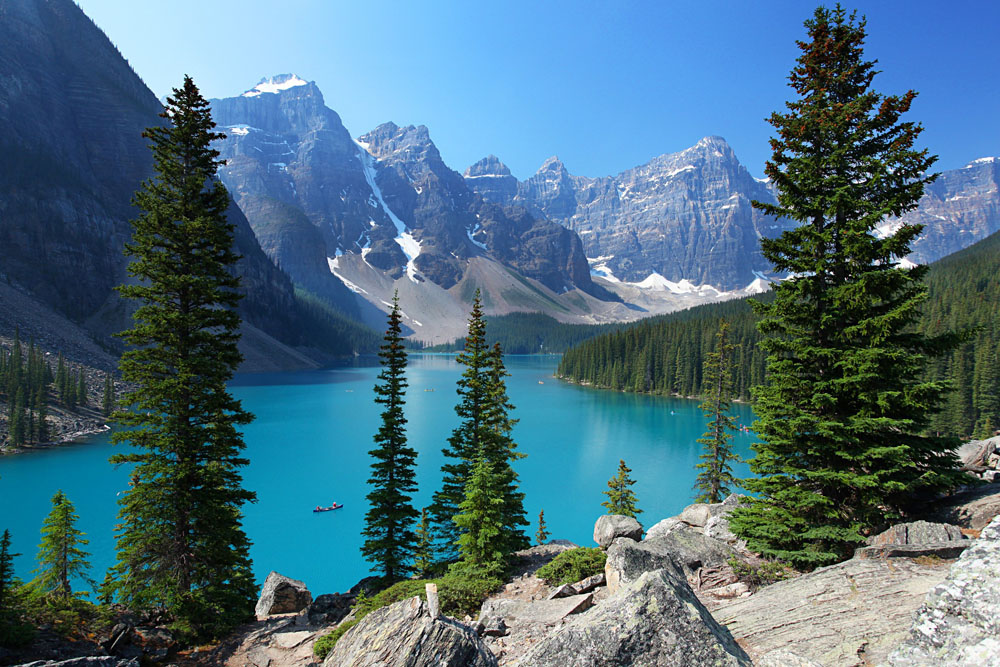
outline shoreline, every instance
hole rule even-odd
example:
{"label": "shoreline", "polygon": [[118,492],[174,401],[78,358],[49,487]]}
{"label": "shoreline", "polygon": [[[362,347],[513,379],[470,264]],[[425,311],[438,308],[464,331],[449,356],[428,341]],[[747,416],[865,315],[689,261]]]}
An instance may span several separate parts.
{"label": "shoreline", "polygon": [[105,423],[98,426],[78,430],[63,434],[57,439],[44,443],[34,443],[11,448],[0,448],[0,456],[5,456],[23,454],[35,451],[40,451],[57,448],[63,446],[73,444],[82,444],[85,438],[107,432],[112,429]]}

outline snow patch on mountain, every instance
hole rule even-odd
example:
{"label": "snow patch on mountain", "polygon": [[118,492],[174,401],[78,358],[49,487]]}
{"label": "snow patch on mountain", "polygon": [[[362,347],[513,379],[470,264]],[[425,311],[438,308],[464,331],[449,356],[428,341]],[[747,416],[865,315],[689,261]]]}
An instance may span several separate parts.
{"label": "snow patch on mountain", "polygon": [[653,272],[647,278],[642,281],[637,283],[633,283],[637,288],[655,291],[667,291],[678,294],[718,295],[723,293],[712,285],[700,285],[696,286],[687,279],[683,279],[678,282],[670,281],[657,272]]}
{"label": "snow patch on mountain", "polygon": [[607,262],[613,258],[613,255],[609,255],[595,258],[586,258],[590,266],[590,272],[592,276],[599,277],[610,282],[615,283],[621,282],[613,273],[612,269],[608,266]]}
{"label": "snow patch on mountain", "polygon": [[293,74],[284,74],[264,79],[252,89],[243,93],[242,97],[257,97],[263,94],[277,94],[282,91],[290,89],[299,86],[308,85],[308,82]]}
{"label": "snow patch on mountain", "polygon": [[359,147],[358,158],[362,166],[365,178],[377,203],[393,223],[397,231],[397,235],[394,240],[399,245],[407,259],[406,272],[409,279],[415,283],[419,282],[416,278],[417,270],[415,266],[415,259],[420,254],[421,244],[414,237],[403,221],[396,215],[386,203],[377,182],[373,156],[367,151],[367,144],[354,140]]}

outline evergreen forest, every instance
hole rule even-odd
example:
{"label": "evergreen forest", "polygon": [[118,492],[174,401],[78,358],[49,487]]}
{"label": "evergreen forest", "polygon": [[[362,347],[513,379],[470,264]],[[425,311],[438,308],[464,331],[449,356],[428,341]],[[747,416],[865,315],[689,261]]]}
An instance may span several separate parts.
{"label": "evergreen forest", "polygon": [[[636,325],[587,340],[565,352],[557,374],[567,380],[613,390],[692,397],[705,395],[702,372],[704,360],[714,347],[720,319],[730,322],[730,340],[735,346],[733,365],[733,397],[743,401],[750,400],[750,388],[765,381],[764,354],[758,344],[761,339],[750,304],[751,298],[706,305],[642,321]],[[1000,232],[931,265],[926,278],[929,294],[916,329],[931,336],[948,331],[968,331],[969,338],[956,349],[929,361],[925,379],[949,381],[953,387],[942,410],[931,417],[930,430],[955,435],[985,437],[1000,426],[1000,310],[996,306],[1000,300]],[[752,298],[769,304],[774,299],[771,292]]]}

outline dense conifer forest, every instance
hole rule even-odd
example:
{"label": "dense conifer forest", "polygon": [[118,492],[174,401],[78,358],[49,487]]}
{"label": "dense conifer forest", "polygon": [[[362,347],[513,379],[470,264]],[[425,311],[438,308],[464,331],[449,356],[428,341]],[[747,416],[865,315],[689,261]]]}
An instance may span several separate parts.
{"label": "dense conifer forest", "polygon": [[[500,344],[506,354],[563,353],[569,348],[593,337],[617,331],[631,325],[620,323],[596,325],[562,323],[551,317],[542,313],[515,313],[499,316],[490,316],[486,318],[488,324],[487,328],[486,339],[488,345]],[[440,352],[459,351],[463,349],[463,339],[451,343],[424,348],[427,352]]]}
{"label": "dense conifer forest", "polygon": [[[558,375],[568,380],[616,390],[685,396],[703,396],[702,367],[705,356],[712,350],[720,319],[728,320],[735,349],[733,396],[748,401],[751,387],[764,381],[764,355],[758,346],[760,337],[748,298],[717,304],[710,304],[646,320],[636,325],[588,340],[566,351],[558,369]],[[954,387],[943,410],[931,418],[932,430],[962,436],[985,436],[1000,426],[1000,279],[1000,232],[980,242],[931,265],[927,278],[929,296],[917,328],[931,335],[949,330],[972,330],[971,337],[957,349],[930,361],[927,380],[948,379]],[[769,293],[755,298],[768,301],[774,297]]]}

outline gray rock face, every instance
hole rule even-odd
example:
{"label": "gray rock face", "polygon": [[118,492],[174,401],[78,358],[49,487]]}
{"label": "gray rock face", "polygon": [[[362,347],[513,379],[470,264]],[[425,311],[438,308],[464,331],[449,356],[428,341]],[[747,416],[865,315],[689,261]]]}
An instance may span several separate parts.
{"label": "gray rock face", "polygon": [[89,656],[85,657],[74,658],[61,661],[36,661],[27,663],[23,663],[20,667],[139,667],[140,663],[137,658],[124,659],[120,658],[104,656]]}
{"label": "gray rock face", "polygon": [[684,508],[681,513],[677,518],[681,521],[691,526],[698,527],[704,527],[712,515],[711,505],[706,503],[695,503]]}
{"label": "gray rock face", "polygon": [[298,612],[308,607],[312,602],[312,596],[303,582],[286,577],[272,570],[267,577],[255,608],[255,614],[258,619],[264,619],[273,614]]}
{"label": "gray rock face", "polygon": [[933,523],[921,520],[913,522],[894,525],[882,533],[868,538],[867,544],[871,546],[890,545],[913,545],[965,540],[965,536],[957,526],[951,524]]}
{"label": "gray rock face", "polygon": [[688,665],[693,667],[705,665],[751,665],[750,660],[725,628],[719,625],[702,605],[684,580],[664,571],[647,572],[616,596],[574,619],[534,647],[520,662],[521,667],[563,666],[567,665],[612,666],[622,665],[645,666]]}
{"label": "gray rock face", "polygon": [[603,549],[607,549],[616,538],[626,538],[638,541],[642,536],[642,526],[635,518],[621,515],[601,515],[596,522],[594,530],[594,541]]}
{"label": "gray rock face", "polygon": [[736,553],[730,546],[720,541],[705,536],[689,526],[680,525],[667,534],[637,543],[622,539],[616,540],[608,550],[605,572],[609,593],[614,594],[622,586],[637,579],[645,572],[666,568],[682,577],[693,578],[701,568],[716,568],[725,565]]}
{"label": "gray rock face", "polygon": [[854,559],[788,580],[775,583],[760,589],[753,596],[722,602],[712,613],[754,658],[780,650],[787,651],[826,667],[882,664],[891,652],[906,635],[913,613],[921,604],[927,591],[942,581],[948,572],[948,564],[921,564],[909,559],[898,559],[890,561]]}
{"label": "gray rock face", "polygon": [[463,177],[467,184],[473,184],[472,189],[488,201],[503,205],[509,205],[517,194],[518,186],[518,181],[511,173],[508,167],[504,164],[494,155],[489,155],[472,165],[464,172]]}
{"label": "gray rock face", "polygon": [[958,524],[963,527],[975,530],[981,530],[1000,514],[1000,492],[994,486],[986,485],[981,487],[967,490],[949,497],[937,503],[929,508],[927,517],[936,521],[941,521]]}
{"label": "gray rock face", "polygon": [[[75,3],[64,0],[49,2],[4,2],[0,31],[0,68],[4,72],[0,92],[0,142],[4,147],[0,161],[0,269],[6,281],[59,313],[85,325],[91,335],[100,340],[131,325],[130,313],[112,288],[125,280],[124,243],[132,236],[129,221],[137,214],[130,204],[132,194],[143,180],[152,176],[152,155],[141,133],[146,127],[160,125],[162,106],[113,45]],[[239,307],[247,321],[280,339],[286,332],[271,314],[293,311],[293,288],[287,276],[275,267],[261,250],[244,217],[233,207],[228,220],[235,225],[235,247],[243,258],[236,266],[247,295]]]}
{"label": "gray rock face", "polygon": [[342,636],[323,663],[324,667],[372,667],[388,665],[411,667],[496,667],[496,659],[471,628],[446,617],[430,618],[426,606],[418,596],[372,612]]}
{"label": "gray rock face", "polygon": [[983,529],[982,533],[952,566],[947,578],[928,592],[926,599],[915,615],[908,637],[890,657],[889,664],[898,667],[908,666],[965,667],[996,665],[1000,656],[1000,527],[1000,517]]}

